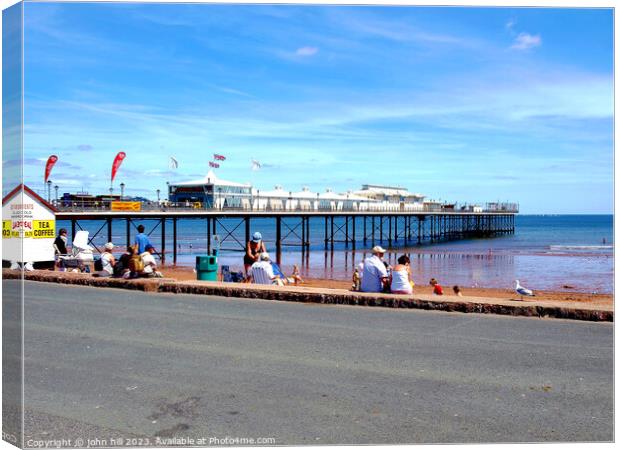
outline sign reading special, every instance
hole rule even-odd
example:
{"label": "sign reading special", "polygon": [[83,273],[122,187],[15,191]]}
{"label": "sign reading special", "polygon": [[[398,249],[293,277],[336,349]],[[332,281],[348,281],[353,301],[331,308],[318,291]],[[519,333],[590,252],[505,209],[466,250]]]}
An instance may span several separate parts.
{"label": "sign reading special", "polygon": [[54,252],[53,243],[56,233],[55,214],[50,205],[25,185],[23,189],[15,189],[3,199],[2,212],[2,231],[3,259],[18,262],[54,261]]}
{"label": "sign reading special", "polygon": [[111,211],[129,211],[133,212],[141,210],[141,202],[119,201],[111,201]]}

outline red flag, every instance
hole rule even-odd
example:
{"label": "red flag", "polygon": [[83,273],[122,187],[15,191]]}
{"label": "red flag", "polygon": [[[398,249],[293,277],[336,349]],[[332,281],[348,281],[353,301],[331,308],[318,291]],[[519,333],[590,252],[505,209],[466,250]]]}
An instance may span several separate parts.
{"label": "red flag", "polygon": [[219,168],[220,166],[220,165],[214,162],[210,161],[209,164],[209,166],[215,168]]}
{"label": "red flag", "polygon": [[119,152],[116,156],[114,160],[112,165],[111,176],[111,182],[113,182],[117,172],[122,162],[126,156],[125,152]]}
{"label": "red flag", "polygon": [[215,160],[222,161],[226,160],[226,157],[223,155],[217,154],[215,154],[213,155]]}
{"label": "red flag", "polygon": [[45,183],[47,182],[50,175],[52,169],[56,162],[57,162],[58,158],[56,155],[52,155],[48,158],[45,169],[44,181]]}

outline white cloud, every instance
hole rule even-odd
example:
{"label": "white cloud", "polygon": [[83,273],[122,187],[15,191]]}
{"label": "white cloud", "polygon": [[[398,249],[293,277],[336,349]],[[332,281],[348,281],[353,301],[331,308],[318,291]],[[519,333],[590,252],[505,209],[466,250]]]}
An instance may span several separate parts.
{"label": "white cloud", "polygon": [[305,46],[305,47],[298,48],[295,53],[299,56],[312,56],[318,53],[319,49],[316,47]]}
{"label": "white cloud", "polygon": [[542,42],[540,35],[531,35],[528,33],[521,32],[516,38],[511,48],[519,50],[526,50],[531,48],[541,46]]}

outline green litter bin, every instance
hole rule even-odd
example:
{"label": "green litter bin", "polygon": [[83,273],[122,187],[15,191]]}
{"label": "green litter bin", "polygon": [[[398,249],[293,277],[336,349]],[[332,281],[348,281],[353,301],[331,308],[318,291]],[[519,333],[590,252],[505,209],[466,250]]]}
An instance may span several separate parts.
{"label": "green litter bin", "polygon": [[218,281],[217,276],[218,269],[217,256],[196,256],[196,264],[197,280],[210,281]]}

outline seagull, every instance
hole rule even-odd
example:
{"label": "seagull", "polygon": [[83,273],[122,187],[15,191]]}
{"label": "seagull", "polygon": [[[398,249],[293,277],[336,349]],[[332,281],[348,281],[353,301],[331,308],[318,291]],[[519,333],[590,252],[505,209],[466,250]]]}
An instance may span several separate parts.
{"label": "seagull", "polygon": [[516,293],[520,295],[521,297],[522,302],[523,300],[523,296],[531,296],[531,297],[535,296],[535,295],[532,290],[530,290],[520,285],[519,280],[516,280],[516,285],[515,289]]}

